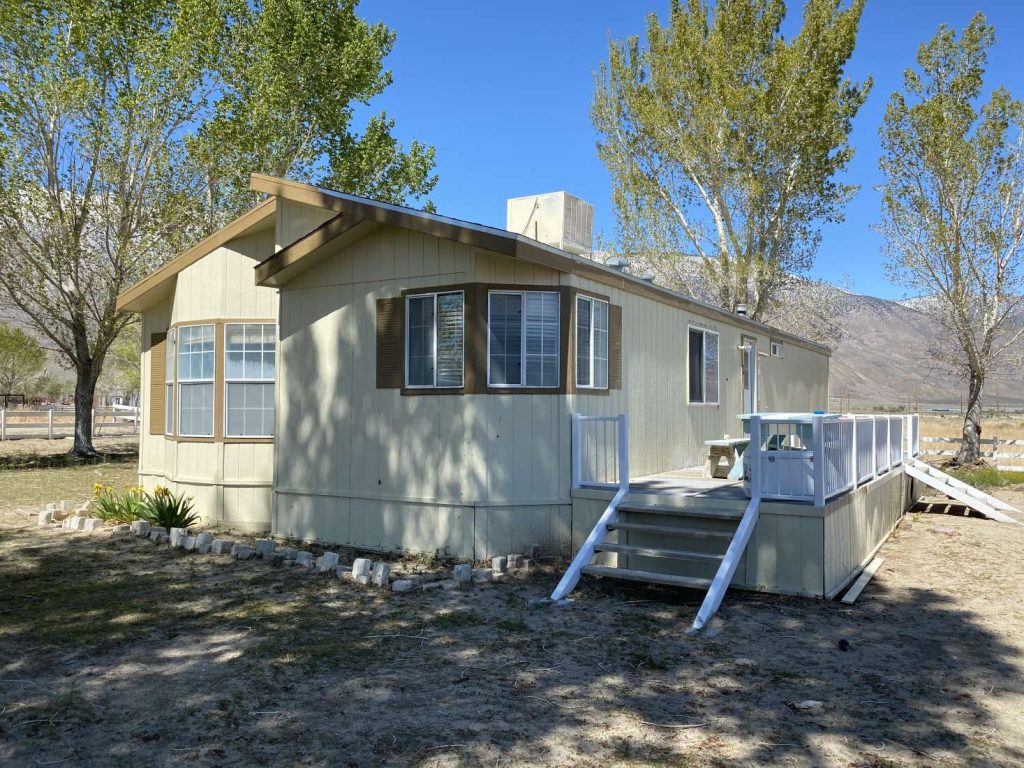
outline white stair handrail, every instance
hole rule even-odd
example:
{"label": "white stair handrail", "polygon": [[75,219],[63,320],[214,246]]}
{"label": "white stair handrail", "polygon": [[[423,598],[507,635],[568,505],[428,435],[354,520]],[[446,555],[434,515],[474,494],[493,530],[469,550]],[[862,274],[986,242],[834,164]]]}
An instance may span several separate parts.
{"label": "white stair handrail", "polygon": [[693,632],[702,629],[717,611],[733,577],[758,521],[761,489],[761,466],[760,455],[762,435],[760,416],[754,415],[750,419],[750,434],[751,438],[748,449],[751,459],[750,500],[745,511],[695,619],[692,626]]}
{"label": "white stair handrail", "polygon": [[[595,554],[595,547],[603,542],[608,532],[608,525],[616,522],[618,515],[618,507],[629,491],[628,446],[628,421],[626,413],[617,417],[618,425],[617,439],[619,460],[619,483],[617,491],[576,555],[567,570],[551,595],[551,601],[561,600],[575,588],[580,578],[582,570],[591,561]],[[575,426],[579,422],[578,414],[574,414],[574,434],[579,434]],[[573,447],[574,457],[579,455],[579,445]]]}

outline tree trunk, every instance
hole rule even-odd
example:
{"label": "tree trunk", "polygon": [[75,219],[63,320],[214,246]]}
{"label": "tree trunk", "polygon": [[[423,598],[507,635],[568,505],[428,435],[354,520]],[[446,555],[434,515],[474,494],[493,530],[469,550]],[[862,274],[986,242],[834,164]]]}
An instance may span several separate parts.
{"label": "tree trunk", "polygon": [[982,407],[982,395],[984,380],[980,375],[972,372],[969,381],[968,399],[963,428],[961,448],[953,463],[959,465],[969,465],[977,463],[981,459]]}
{"label": "tree trunk", "polygon": [[74,397],[75,419],[74,443],[70,453],[74,456],[85,458],[97,455],[93,445],[93,408],[96,384],[99,374],[98,367],[93,360],[91,364],[78,367]]}

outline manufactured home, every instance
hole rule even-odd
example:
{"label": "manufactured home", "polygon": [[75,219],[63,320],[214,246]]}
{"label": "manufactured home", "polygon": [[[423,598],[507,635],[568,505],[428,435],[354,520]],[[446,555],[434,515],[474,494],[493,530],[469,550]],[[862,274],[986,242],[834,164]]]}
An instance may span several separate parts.
{"label": "manufactured home", "polygon": [[[139,473],[144,487],[162,484],[195,497],[197,509],[209,523],[383,551],[438,551],[474,560],[535,546],[552,554],[587,554],[580,572],[660,573],[670,583],[701,586],[715,573],[745,519],[751,492],[763,502],[731,581],[750,588],[824,596],[844,586],[889,532],[914,495],[911,479],[896,469],[911,450],[911,421],[873,418],[868,427],[820,413],[828,402],[829,350],[821,345],[698,301],[590,257],[592,209],[565,192],[510,200],[507,229],[484,226],[255,173],[250,185],[265,201],[122,294],[118,308],[141,313],[143,413]],[[849,453],[856,435],[872,466],[855,465],[826,488],[816,469],[833,441]],[[735,452],[737,463],[727,478],[693,470],[708,460],[710,440]]]}

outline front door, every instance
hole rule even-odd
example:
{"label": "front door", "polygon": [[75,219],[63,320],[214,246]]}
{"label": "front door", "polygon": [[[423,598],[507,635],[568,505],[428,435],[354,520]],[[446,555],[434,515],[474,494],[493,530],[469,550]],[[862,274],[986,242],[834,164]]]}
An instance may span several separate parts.
{"label": "front door", "polygon": [[742,355],[741,363],[743,394],[743,413],[757,413],[757,351],[755,339],[744,337],[740,348]]}

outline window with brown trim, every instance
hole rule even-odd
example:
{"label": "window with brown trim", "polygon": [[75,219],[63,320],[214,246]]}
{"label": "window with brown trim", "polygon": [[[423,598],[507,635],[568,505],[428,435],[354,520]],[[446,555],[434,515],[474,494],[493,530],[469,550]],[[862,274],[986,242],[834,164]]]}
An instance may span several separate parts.
{"label": "window with brown trim", "polygon": [[584,389],[607,389],[609,380],[608,374],[609,364],[609,302],[586,295],[578,295],[576,299],[576,387]]}
{"label": "window with brown trim", "polygon": [[526,387],[555,388],[559,387],[560,339],[560,293],[553,291],[520,291],[490,290],[488,297],[488,353],[487,380],[490,387]]}
{"label": "window with brown trim", "polygon": [[215,363],[215,324],[182,326],[178,328],[176,365],[177,401],[177,432],[180,436],[193,437],[212,437],[214,433]]}
{"label": "window with brown trim", "polygon": [[277,332],[275,324],[257,323],[225,323],[224,336],[225,367],[224,372],[225,391],[224,404],[226,437],[272,437],[273,433],[275,409],[274,402],[274,388],[276,364],[276,342]]}
{"label": "window with brown trim", "polygon": [[464,386],[465,332],[465,293],[457,291],[410,295],[406,297],[405,318],[405,386],[411,388],[460,388]]}

